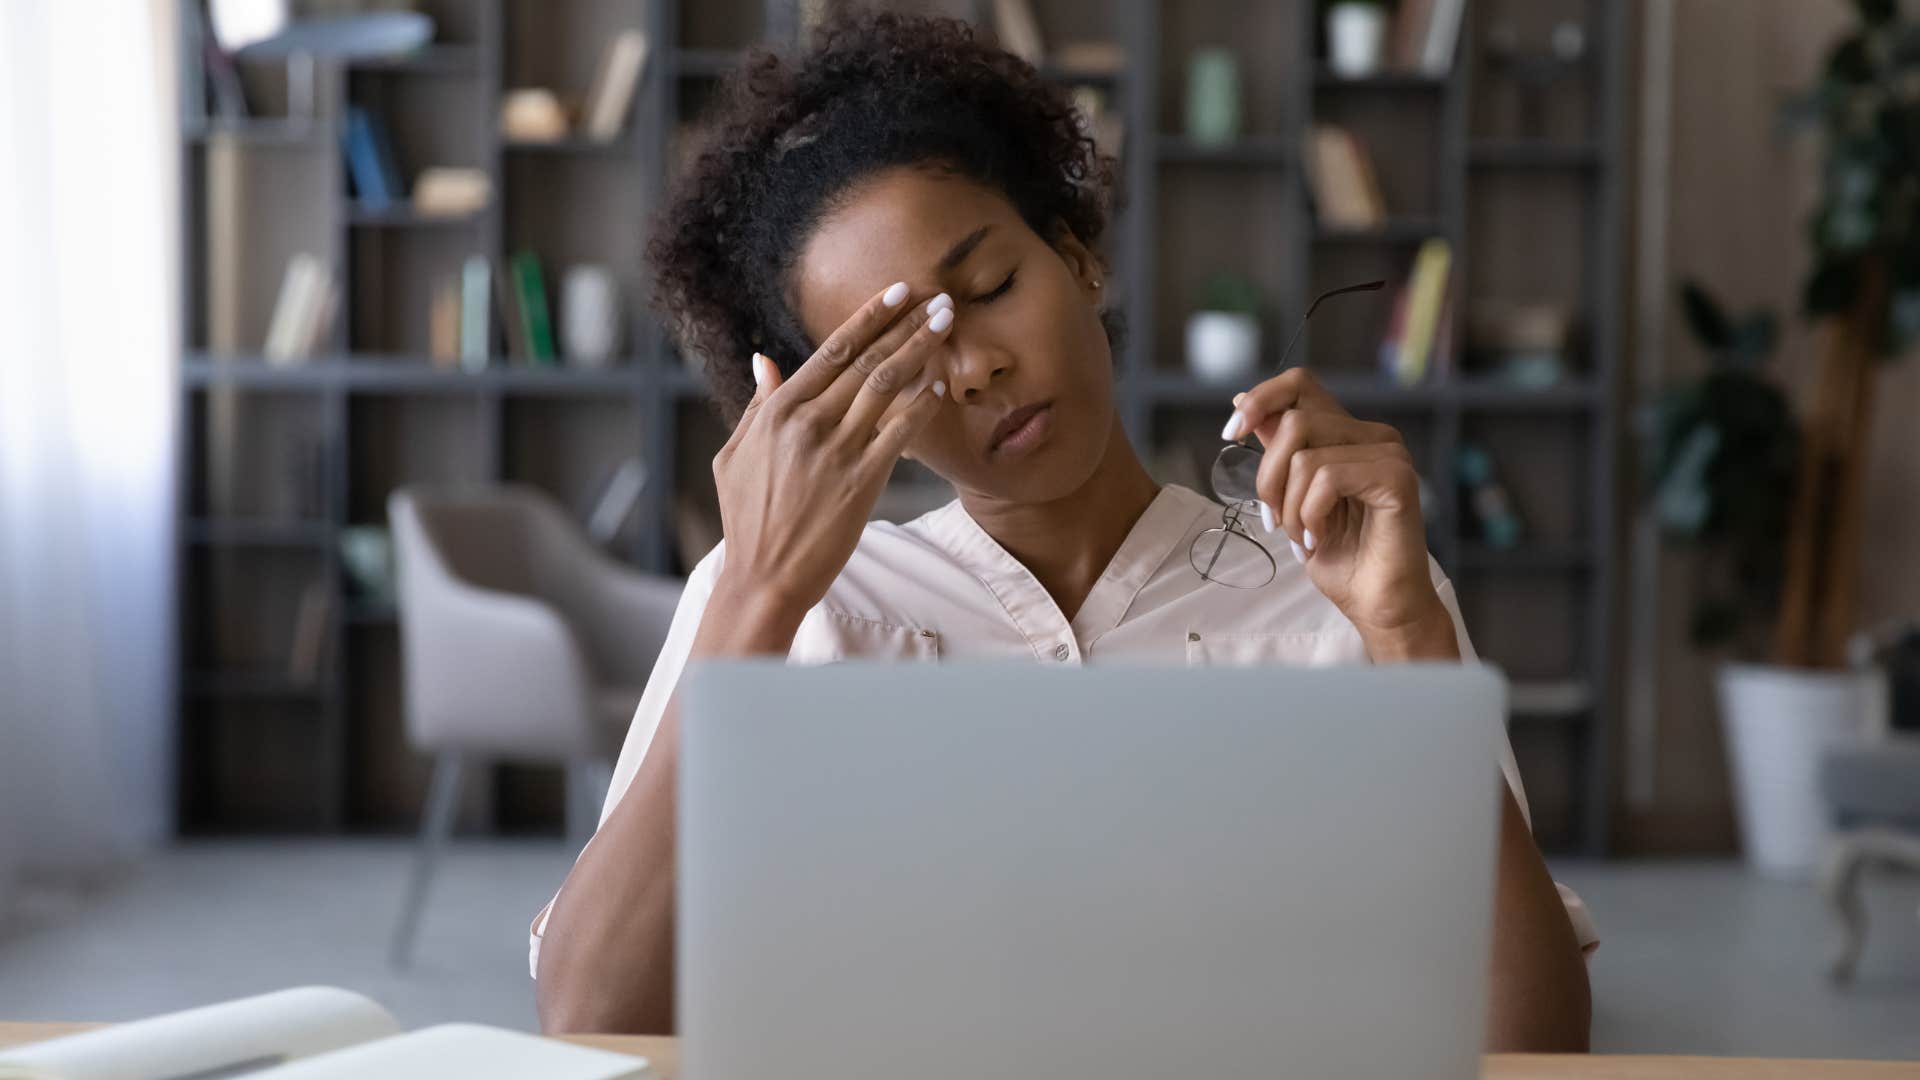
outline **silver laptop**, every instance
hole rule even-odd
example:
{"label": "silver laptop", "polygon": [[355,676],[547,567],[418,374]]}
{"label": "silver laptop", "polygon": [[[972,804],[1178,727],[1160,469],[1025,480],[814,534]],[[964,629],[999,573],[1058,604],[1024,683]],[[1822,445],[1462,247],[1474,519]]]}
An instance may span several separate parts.
{"label": "silver laptop", "polygon": [[1414,666],[1320,670],[1186,670],[841,664],[811,668],[730,661],[696,666],[683,690],[677,1011],[687,1080],[975,1080],[998,1076],[1060,1080],[1476,1077],[1483,1029],[1499,789],[1495,735],[1504,710],[1504,680],[1486,667]]}

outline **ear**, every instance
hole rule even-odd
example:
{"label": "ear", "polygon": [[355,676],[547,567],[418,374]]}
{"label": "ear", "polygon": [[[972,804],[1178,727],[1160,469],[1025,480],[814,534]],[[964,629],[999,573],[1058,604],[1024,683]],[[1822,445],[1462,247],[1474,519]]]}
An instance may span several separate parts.
{"label": "ear", "polygon": [[1056,223],[1051,245],[1064,261],[1079,283],[1083,291],[1096,298],[1103,286],[1106,275],[1105,268],[1095,254],[1063,223]]}

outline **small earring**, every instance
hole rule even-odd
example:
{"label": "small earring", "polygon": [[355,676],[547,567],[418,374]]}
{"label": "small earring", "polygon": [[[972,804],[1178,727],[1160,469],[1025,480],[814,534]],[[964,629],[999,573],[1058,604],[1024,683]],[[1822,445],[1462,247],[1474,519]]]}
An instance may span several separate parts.
{"label": "small earring", "polygon": [[1098,289],[1102,287],[1102,282],[1098,280],[1094,280],[1091,284],[1093,288]]}

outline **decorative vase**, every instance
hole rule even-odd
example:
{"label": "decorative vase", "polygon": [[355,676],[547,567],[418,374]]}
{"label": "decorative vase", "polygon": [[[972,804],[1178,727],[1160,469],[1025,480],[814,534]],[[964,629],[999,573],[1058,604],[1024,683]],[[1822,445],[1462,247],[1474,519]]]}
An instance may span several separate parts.
{"label": "decorative vase", "polygon": [[570,366],[586,368],[603,368],[609,364],[618,347],[620,319],[617,283],[610,268],[595,264],[581,264],[568,268],[562,279],[560,327],[562,350]]}
{"label": "decorative vase", "polygon": [[1330,68],[1341,78],[1365,78],[1377,74],[1381,66],[1388,17],[1383,6],[1370,0],[1348,0],[1336,4],[1328,11],[1326,27]]}
{"label": "decorative vase", "polygon": [[1187,133],[1196,142],[1209,145],[1230,143],[1239,137],[1241,124],[1241,103],[1237,59],[1230,50],[1214,48],[1195,51],[1190,60],[1186,107]]}
{"label": "decorative vase", "polygon": [[1255,315],[1239,312],[1217,311],[1197,311],[1190,316],[1186,328],[1186,359],[1189,370],[1196,378],[1211,382],[1247,382],[1257,370],[1261,344],[1261,326]]}
{"label": "decorative vase", "polygon": [[1718,672],[1718,696],[1743,850],[1749,866],[1769,877],[1803,879],[1810,876],[1824,852],[1831,833],[1829,812],[1820,794],[1818,778],[1822,755],[1829,747],[1863,737],[1870,713],[1884,697],[1884,677],[1878,669],[1829,671],[1745,664],[1726,664]]}

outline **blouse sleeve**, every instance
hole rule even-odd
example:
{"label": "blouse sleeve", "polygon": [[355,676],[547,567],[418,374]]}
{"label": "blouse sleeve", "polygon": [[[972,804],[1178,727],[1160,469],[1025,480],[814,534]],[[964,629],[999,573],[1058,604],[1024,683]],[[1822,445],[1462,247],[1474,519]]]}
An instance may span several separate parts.
{"label": "blouse sleeve", "polygon": [[[685,585],[665,641],[659,653],[624,742],[600,816],[602,825],[629,788],[664,716],[664,711],[681,677],[723,561],[724,542],[696,565]],[[556,895],[536,915],[529,930],[529,972],[536,979],[541,945]]]}
{"label": "blouse sleeve", "polygon": [[[1463,663],[1477,663],[1479,659],[1468,634],[1453,585],[1444,575],[1436,562],[1432,562],[1431,569],[1437,591],[1453,622]],[[1582,899],[1570,888],[1556,881],[1556,886],[1583,954],[1591,954],[1599,944],[1597,929]],[[1503,724],[1500,736],[1500,769],[1512,792],[1521,815],[1531,829],[1530,809],[1508,735]]]}

